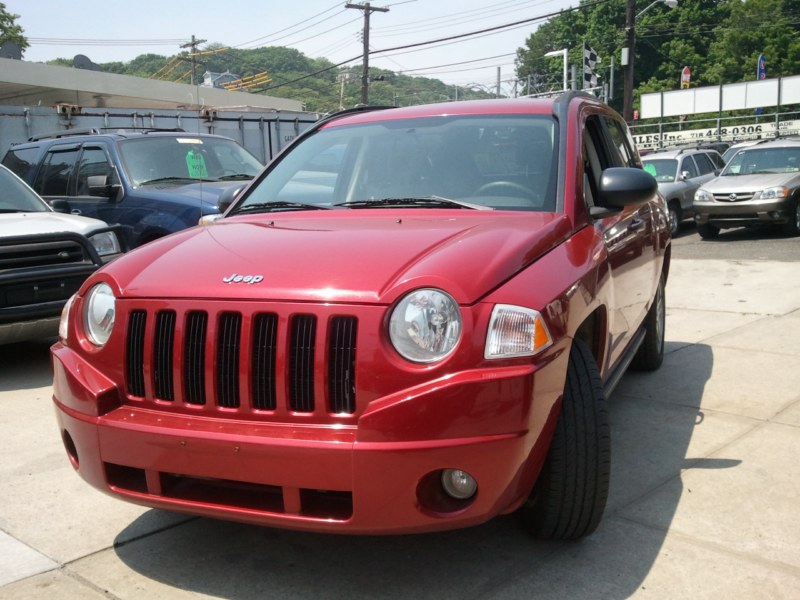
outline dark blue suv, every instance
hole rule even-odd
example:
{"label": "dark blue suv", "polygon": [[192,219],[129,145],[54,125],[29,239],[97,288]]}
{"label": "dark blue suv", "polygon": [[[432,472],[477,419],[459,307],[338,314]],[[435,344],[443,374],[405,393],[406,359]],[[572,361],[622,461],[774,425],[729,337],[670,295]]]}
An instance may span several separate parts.
{"label": "dark blue suv", "polygon": [[97,218],[111,224],[121,224],[129,247],[135,247],[160,237],[197,224],[201,216],[219,212],[218,204],[222,194],[229,190],[229,197],[260,172],[263,166],[260,161],[232,139],[219,136],[181,132],[146,131],[107,133],[92,131],[69,131],[32,138],[11,148],[1,162],[16,173],[58,211]]}

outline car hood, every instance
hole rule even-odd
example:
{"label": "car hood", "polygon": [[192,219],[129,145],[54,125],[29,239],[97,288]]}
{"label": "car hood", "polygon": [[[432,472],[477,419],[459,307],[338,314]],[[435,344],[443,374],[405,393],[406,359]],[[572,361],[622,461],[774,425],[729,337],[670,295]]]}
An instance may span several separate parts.
{"label": "car hood", "polygon": [[504,213],[487,215],[486,211],[417,211],[373,210],[337,211],[323,213],[286,213],[223,219],[210,226],[193,228],[148,244],[115,261],[104,271],[116,281],[122,297],[152,297],[370,303],[388,304],[408,290],[430,286],[447,290],[461,304],[473,303],[571,235],[571,223],[565,215],[545,213]]}
{"label": "car hood", "polygon": [[219,198],[224,191],[233,187],[244,187],[252,180],[234,180],[236,181],[212,182],[204,182],[200,181],[188,183],[178,182],[169,182],[140,186],[136,190],[136,195],[144,199],[162,199],[166,198],[172,201],[181,200],[188,205],[201,205],[205,208],[214,210],[206,210],[202,212],[218,212],[217,205]]}
{"label": "car hood", "polygon": [[712,193],[737,193],[752,192],[771,187],[780,186],[787,186],[792,187],[792,184],[797,185],[798,177],[798,173],[778,173],[772,174],[733,175],[721,176],[703,184],[702,188]]}
{"label": "car hood", "polygon": [[43,212],[0,213],[0,238],[25,235],[36,235],[63,232],[72,232],[86,235],[95,230],[107,226],[104,222],[96,219],[47,211]]}

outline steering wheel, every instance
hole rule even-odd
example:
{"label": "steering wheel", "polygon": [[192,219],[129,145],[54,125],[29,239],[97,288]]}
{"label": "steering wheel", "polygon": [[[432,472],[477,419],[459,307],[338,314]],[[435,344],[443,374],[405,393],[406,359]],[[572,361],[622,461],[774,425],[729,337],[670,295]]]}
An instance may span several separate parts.
{"label": "steering wheel", "polygon": [[[510,195],[517,197],[533,198],[537,194],[530,188],[521,184],[511,181],[494,181],[485,184],[478,188],[473,194],[476,196],[482,195],[491,190],[495,190],[498,188],[505,188],[510,191],[515,192]],[[504,196],[509,194],[500,194]]]}

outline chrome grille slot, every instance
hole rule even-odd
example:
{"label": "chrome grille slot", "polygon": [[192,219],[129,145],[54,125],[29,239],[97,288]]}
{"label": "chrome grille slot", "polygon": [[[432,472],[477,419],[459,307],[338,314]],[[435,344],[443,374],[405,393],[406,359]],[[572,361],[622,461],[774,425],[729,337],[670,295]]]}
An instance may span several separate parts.
{"label": "chrome grille slot", "polygon": [[257,314],[253,322],[252,341],[251,374],[252,397],[251,401],[253,408],[263,410],[276,410],[276,390],[275,371],[277,344],[277,316],[273,314]]}
{"label": "chrome grille slot", "polygon": [[228,408],[238,408],[240,403],[239,390],[239,362],[242,316],[238,313],[227,312],[220,315],[218,324],[217,337],[216,370],[217,378],[216,383],[217,405]]}
{"label": "chrome grille slot", "polygon": [[195,405],[204,405],[206,401],[205,374],[205,347],[207,336],[208,315],[204,312],[194,311],[187,314],[186,319],[185,330],[183,382],[185,399],[187,403]]}
{"label": "chrome grille slot", "polygon": [[314,364],[316,325],[316,317],[312,315],[296,315],[292,320],[291,326],[289,360],[290,407],[292,411],[302,412],[314,412]]}
{"label": "chrome grille slot", "polygon": [[354,317],[334,317],[331,321],[329,332],[328,358],[329,404],[332,413],[347,413],[351,414],[355,412],[355,360],[357,321]]}
{"label": "chrome grille slot", "polygon": [[136,310],[131,312],[128,319],[127,351],[126,364],[126,374],[128,394],[139,397],[144,397],[145,393],[144,362],[144,344],[145,330],[147,319],[146,312],[142,310]]}
{"label": "chrome grille slot", "polygon": [[161,311],[156,315],[155,333],[153,349],[153,372],[155,396],[162,400],[174,401],[173,360],[176,316],[174,311]]}

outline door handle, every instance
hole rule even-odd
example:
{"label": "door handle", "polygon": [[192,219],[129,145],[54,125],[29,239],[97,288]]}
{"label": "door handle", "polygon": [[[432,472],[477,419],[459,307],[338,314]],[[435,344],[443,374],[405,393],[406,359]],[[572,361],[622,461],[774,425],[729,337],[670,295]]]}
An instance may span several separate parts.
{"label": "door handle", "polygon": [[630,223],[627,230],[633,231],[637,231],[641,229],[645,226],[645,221],[639,218],[634,218]]}

